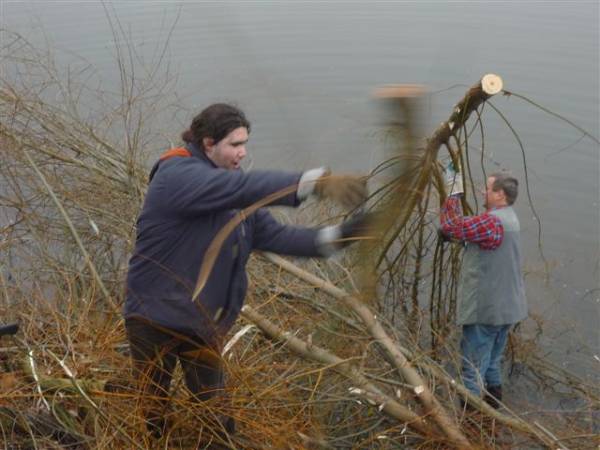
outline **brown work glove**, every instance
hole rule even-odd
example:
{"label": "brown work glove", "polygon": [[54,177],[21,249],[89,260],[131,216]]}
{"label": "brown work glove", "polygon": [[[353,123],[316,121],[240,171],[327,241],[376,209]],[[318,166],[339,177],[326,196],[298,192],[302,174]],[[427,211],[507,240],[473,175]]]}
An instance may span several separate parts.
{"label": "brown work glove", "polygon": [[317,179],[314,189],[314,194],[322,199],[329,199],[337,203],[344,208],[352,209],[357,207],[366,201],[368,194],[366,183],[366,179],[364,176],[350,175],[333,175],[328,171]]}

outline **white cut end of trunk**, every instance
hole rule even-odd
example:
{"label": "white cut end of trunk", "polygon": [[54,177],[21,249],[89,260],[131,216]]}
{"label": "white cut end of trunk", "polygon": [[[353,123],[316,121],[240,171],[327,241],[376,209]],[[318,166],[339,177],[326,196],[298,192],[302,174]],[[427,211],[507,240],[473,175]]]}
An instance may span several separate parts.
{"label": "white cut end of trunk", "polygon": [[494,95],[501,91],[503,87],[503,83],[502,79],[498,75],[492,74],[486,74],[481,81],[481,85],[482,89],[486,94],[490,95]]}

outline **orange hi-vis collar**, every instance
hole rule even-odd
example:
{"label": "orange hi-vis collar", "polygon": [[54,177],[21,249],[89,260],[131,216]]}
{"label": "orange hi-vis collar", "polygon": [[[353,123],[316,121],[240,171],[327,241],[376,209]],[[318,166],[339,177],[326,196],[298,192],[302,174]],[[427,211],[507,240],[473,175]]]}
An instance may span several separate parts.
{"label": "orange hi-vis collar", "polygon": [[159,157],[159,161],[157,161],[150,172],[149,177],[149,182],[152,180],[160,164],[160,162],[169,159],[173,157],[191,157],[192,155],[190,151],[185,148],[181,147],[177,147],[169,150],[165,152]]}
{"label": "orange hi-vis collar", "polygon": [[183,157],[191,157],[192,155],[190,151],[185,148],[181,147],[176,147],[178,148],[173,148],[165,152],[160,156],[159,160],[161,161],[174,157],[178,156]]}

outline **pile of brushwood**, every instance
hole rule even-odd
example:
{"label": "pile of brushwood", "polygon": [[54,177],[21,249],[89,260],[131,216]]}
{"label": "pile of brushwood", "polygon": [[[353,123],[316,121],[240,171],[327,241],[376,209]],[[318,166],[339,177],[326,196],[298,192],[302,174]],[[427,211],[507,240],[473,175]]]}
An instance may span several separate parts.
{"label": "pile of brushwood", "polygon": [[[534,338],[516,334],[511,337],[510,353],[513,363],[551,384],[545,387],[577,401],[572,413],[539,411],[523,399],[512,398],[499,411],[470,396],[461,384],[454,318],[462,246],[442,241],[437,232],[437,212],[444,195],[440,160],[460,160],[470,186],[468,137],[481,127],[481,111],[494,94],[503,95],[501,78],[491,75],[469,88],[445,120],[426,140],[418,136],[411,121],[420,90],[402,87],[378,93],[394,105],[396,153],[371,173],[373,190],[368,207],[382,212],[374,237],[334,260],[290,260],[267,254],[254,255],[249,264],[250,284],[246,306],[223,352],[231,403],[224,412],[236,418],[238,435],[222,445],[226,448],[323,449],[462,448],[593,448],[598,443],[592,423],[600,405],[600,390],[543,359]],[[5,34],[1,63],[6,69],[0,82],[0,264],[0,319],[20,321],[21,331],[0,343],[0,448],[73,449],[194,448],[199,435],[212,432],[214,415],[223,405],[193,403],[177,375],[168,414],[172,429],[161,441],[151,441],[137,407],[140,400],[130,376],[128,352],[120,309],[123,301],[124,277],[135,231],[135,221],[147,184],[149,156],[170,145],[155,123],[173,107],[163,100],[172,76],[147,70],[143,81],[133,72],[134,50],[119,52],[120,91],[102,90],[90,66],[58,66],[47,52],[37,50],[17,35]],[[301,210],[302,222],[322,222],[332,211]],[[459,408],[460,397],[474,406],[476,413]],[[475,209],[465,200],[466,210]]]}

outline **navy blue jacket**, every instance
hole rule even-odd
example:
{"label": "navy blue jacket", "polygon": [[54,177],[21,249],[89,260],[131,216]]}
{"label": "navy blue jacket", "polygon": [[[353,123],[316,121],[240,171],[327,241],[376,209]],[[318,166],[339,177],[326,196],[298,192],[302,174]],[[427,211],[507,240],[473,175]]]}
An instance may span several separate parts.
{"label": "navy blue jacket", "polygon": [[[205,287],[196,302],[190,301],[205,252],[215,236],[237,211],[251,205],[269,195],[291,185],[297,184],[302,174],[273,171],[255,171],[247,172],[217,168],[198,147],[187,145],[193,157],[173,157],[157,163],[137,224],[137,235],[135,247],[129,266],[124,314],[126,318],[139,317],[185,334],[199,336],[208,342],[217,343],[234,323],[242,307],[247,287],[246,264],[253,249],[298,256],[320,256],[316,244],[317,229],[297,227],[279,224],[266,209],[260,209],[245,219],[229,236],[223,245]],[[298,206],[299,202],[295,192],[273,202],[274,205]]]}

